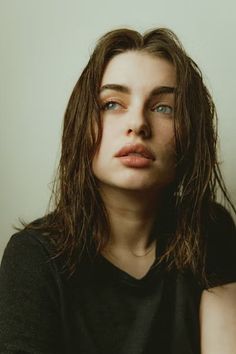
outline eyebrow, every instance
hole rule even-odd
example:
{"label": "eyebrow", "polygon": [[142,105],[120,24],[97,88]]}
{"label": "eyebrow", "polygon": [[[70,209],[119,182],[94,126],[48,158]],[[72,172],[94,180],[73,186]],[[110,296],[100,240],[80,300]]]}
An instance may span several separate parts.
{"label": "eyebrow", "polygon": [[[116,91],[127,94],[131,94],[131,91],[129,87],[117,84],[105,84],[107,85],[103,85],[100,90],[100,94],[105,91],[107,90],[111,90]],[[176,92],[176,88],[175,87],[167,86],[157,86],[159,87],[155,87],[151,92],[149,96],[151,97],[163,94],[171,94]]]}

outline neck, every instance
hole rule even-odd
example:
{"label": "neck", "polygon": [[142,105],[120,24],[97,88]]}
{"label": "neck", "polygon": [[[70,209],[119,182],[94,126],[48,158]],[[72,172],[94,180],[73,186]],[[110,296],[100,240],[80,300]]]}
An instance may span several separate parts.
{"label": "neck", "polygon": [[101,186],[100,190],[102,198],[106,207],[109,219],[111,230],[110,238],[106,248],[118,250],[136,255],[145,255],[153,247],[155,236],[151,234],[156,222],[162,204],[163,194],[159,191],[137,191],[123,190],[108,187],[104,188]]}

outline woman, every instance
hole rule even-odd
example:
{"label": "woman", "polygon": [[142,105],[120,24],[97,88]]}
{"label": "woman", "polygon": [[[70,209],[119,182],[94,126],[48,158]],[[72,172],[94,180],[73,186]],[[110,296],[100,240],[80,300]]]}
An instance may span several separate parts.
{"label": "woman", "polygon": [[106,354],[171,353],[234,354],[236,346],[236,237],[235,226],[229,213],[216,202],[216,188],[220,189],[229,205],[235,210],[229,198],[218,166],[216,154],[215,109],[197,66],[187,55],[175,35],[169,29],[154,29],[143,36],[128,28],[108,32],[101,38],[73,91],[65,114],[61,157],[55,193],[55,206],[53,212],[27,226],[11,238],[4,253],[0,276],[0,353],[99,353]]}

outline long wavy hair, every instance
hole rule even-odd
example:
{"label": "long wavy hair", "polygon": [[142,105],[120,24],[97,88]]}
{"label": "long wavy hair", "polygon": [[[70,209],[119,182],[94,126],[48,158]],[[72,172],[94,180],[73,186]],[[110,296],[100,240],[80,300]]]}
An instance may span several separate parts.
{"label": "long wavy hair", "polygon": [[[176,179],[170,190],[168,204],[171,208],[175,226],[160,260],[165,261],[169,268],[189,269],[201,279],[206,281],[204,262],[205,257],[204,236],[206,220],[214,214],[212,206],[216,198],[216,193],[219,189],[231,207],[235,210],[229,198],[220,170],[216,155],[217,131],[217,120],[214,103],[203,81],[201,72],[197,65],[186,53],[177,37],[171,30],[164,28],[158,28],[149,31],[142,35],[136,31],[129,29],[118,29],[107,33],[99,40],[87,64],[74,88],[65,112],[61,156],[57,175],[53,191],[53,211],[46,215],[37,228],[48,230],[48,234],[56,245],[56,257],[63,257],[63,265],[68,274],[72,274],[76,268],[84,252],[94,250],[98,253],[102,250],[109,238],[110,226],[107,212],[103,201],[99,192],[97,182],[92,170],[92,164],[93,158],[100,144],[102,135],[102,123],[100,118],[99,90],[104,71],[109,61],[115,56],[128,51],[142,51],[167,60],[175,66],[177,80],[177,89],[175,93],[175,108],[174,121],[177,163],[176,164]],[[35,227],[31,224],[27,227]]]}

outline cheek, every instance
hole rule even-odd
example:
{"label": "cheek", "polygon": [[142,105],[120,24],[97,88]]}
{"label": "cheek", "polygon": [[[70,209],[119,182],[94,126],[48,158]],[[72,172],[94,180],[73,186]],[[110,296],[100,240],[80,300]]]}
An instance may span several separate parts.
{"label": "cheek", "polygon": [[175,142],[174,125],[172,121],[163,121],[165,122],[160,122],[155,128],[155,135],[157,143],[161,146],[165,147],[172,147],[172,150],[175,150]]}
{"label": "cheek", "polygon": [[94,156],[92,163],[92,168],[94,173],[96,174],[96,172],[103,168],[103,165],[106,161],[109,154],[112,150],[112,146],[116,141],[116,131],[114,125],[110,124],[110,122],[104,122],[101,136],[101,140],[100,145],[97,150]]}
{"label": "cheek", "polygon": [[117,122],[113,120],[109,119],[111,120],[104,120],[103,127],[101,142],[101,149],[105,148],[109,151],[120,136],[121,132],[121,128],[119,124],[115,124],[119,122]]}
{"label": "cheek", "polygon": [[96,153],[93,159],[92,164],[92,171],[95,176],[99,179],[101,175],[103,170],[104,170],[104,155],[102,151],[102,147],[100,146],[99,150]]}

